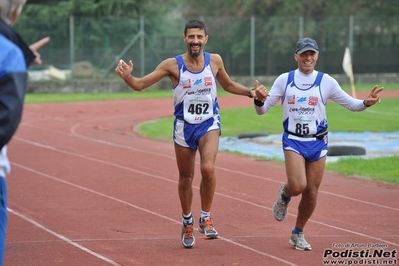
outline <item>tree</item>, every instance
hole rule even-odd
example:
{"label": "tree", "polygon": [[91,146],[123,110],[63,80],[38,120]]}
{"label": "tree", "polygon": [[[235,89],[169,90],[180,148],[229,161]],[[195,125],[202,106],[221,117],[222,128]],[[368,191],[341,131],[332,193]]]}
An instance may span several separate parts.
{"label": "tree", "polygon": [[[56,47],[59,51],[52,49],[51,54],[67,63],[69,55],[61,52],[69,49],[70,43],[70,17],[74,17],[74,46],[77,51],[83,55],[95,53],[103,53],[96,58],[101,62],[105,56],[103,51],[110,52],[113,44],[125,46],[140,29],[140,22],[138,18],[142,17],[155,17],[154,21],[158,21],[174,8],[176,4],[180,0],[166,0],[162,1],[150,0],[66,0],[62,1],[46,0],[29,0],[24,8],[24,11],[15,26],[26,40],[32,42],[37,40],[45,36],[50,36],[52,40],[42,51]],[[161,22],[146,25],[146,30],[151,31],[155,31],[164,26]]]}
{"label": "tree", "polygon": [[297,17],[301,16],[305,17],[312,16],[337,16],[360,15],[397,15],[399,12],[399,6],[397,0],[333,0],[277,0],[220,0],[216,1],[212,0],[203,0],[199,5],[197,0],[182,0],[184,3],[182,11],[185,17],[204,16],[231,16],[248,17],[253,16],[258,17],[281,16]]}
{"label": "tree", "polygon": [[[39,16],[42,21],[52,21],[58,19],[67,18],[72,15],[75,16],[90,16],[97,17],[108,16],[136,18],[143,16],[152,16],[164,14],[170,11],[180,1],[176,0],[166,0],[162,1],[150,0],[115,0],[111,1],[107,0],[66,0],[62,1],[44,0],[29,0],[26,5],[24,12],[27,17]],[[154,8],[155,5],[158,8]]]}

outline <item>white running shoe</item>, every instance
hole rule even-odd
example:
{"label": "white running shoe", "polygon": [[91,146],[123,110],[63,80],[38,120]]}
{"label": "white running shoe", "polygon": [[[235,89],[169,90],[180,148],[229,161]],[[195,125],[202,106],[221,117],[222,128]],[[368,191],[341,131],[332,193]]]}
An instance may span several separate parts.
{"label": "white running shoe", "polygon": [[284,184],[280,189],[278,194],[278,198],[276,202],[274,203],[273,208],[273,212],[274,216],[277,221],[283,221],[287,215],[288,211],[288,203],[290,202],[285,202],[282,198],[283,188],[284,190]]}
{"label": "white running shoe", "polygon": [[292,234],[289,241],[290,244],[295,247],[295,249],[303,251],[306,250],[310,251],[311,250],[312,250],[311,246],[306,240],[303,233],[298,233],[300,234]]}

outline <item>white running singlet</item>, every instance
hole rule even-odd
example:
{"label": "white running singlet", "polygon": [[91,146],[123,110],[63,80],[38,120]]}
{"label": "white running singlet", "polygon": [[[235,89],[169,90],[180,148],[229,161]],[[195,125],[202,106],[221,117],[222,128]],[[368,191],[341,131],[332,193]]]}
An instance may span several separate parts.
{"label": "white running singlet", "polygon": [[[284,131],[288,131],[300,135],[310,135],[315,134],[323,129],[327,129],[328,125],[326,114],[326,104],[329,99],[352,111],[361,111],[366,109],[362,100],[356,99],[347,94],[339,85],[337,81],[327,74],[320,72],[314,70],[311,74],[307,75],[297,69],[290,72],[281,74],[275,81],[271,89],[268,97],[263,106],[261,107],[254,105],[258,114],[262,114],[266,112],[281,100],[283,111],[283,125]],[[303,141],[309,141],[305,139],[300,139]]]}
{"label": "white running singlet", "polygon": [[179,81],[177,86],[173,88],[173,94],[175,110],[174,115],[179,120],[183,120],[191,124],[199,124],[213,117],[219,112],[219,106],[217,100],[217,87],[215,78],[210,63],[210,54],[205,52],[204,55],[205,59],[204,68],[199,72],[192,72],[188,70],[181,55],[175,57],[178,63],[179,71]]}

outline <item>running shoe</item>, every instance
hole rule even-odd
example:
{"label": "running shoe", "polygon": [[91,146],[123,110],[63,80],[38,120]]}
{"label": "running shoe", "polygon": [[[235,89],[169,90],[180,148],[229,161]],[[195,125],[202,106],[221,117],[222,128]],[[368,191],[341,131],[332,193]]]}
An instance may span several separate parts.
{"label": "running shoe", "polygon": [[189,224],[185,225],[184,222],[182,228],[181,239],[182,243],[185,248],[193,248],[195,244],[194,230],[194,226],[193,224]]}
{"label": "running shoe", "polygon": [[289,241],[290,244],[295,247],[296,250],[302,250],[300,251],[308,250],[312,250],[311,245],[306,241],[303,233],[299,233],[297,234],[292,234]]}
{"label": "running shoe", "polygon": [[215,239],[218,237],[218,233],[214,227],[213,228],[212,218],[210,217],[206,217],[204,218],[200,218],[199,223],[199,227],[198,231],[203,234],[205,239]]}
{"label": "running shoe", "polygon": [[284,189],[284,184],[280,189],[278,194],[278,198],[276,202],[274,203],[273,208],[273,212],[274,216],[277,221],[283,221],[287,215],[288,211],[288,203],[290,202],[285,202],[282,198],[283,191]]}

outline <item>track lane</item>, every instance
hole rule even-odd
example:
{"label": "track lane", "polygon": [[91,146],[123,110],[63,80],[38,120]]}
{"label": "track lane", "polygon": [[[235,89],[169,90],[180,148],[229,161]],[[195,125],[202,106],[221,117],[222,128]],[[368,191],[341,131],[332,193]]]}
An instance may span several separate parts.
{"label": "track lane", "polygon": [[[271,265],[286,265],[291,263],[301,265],[320,265],[323,249],[331,246],[332,242],[359,241],[384,241],[390,245],[398,245],[397,224],[393,222],[399,208],[398,203],[387,200],[398,192],[397,186],[388,185],[338,176],[327,173],[322,185],[319,202],[315,215],[308,225],[307,238],[312,243],[318,243],[312,252],[304,254],[291,249],[287,243],[290,230],[294,222],[296,211],[295,201],[290,207],[290,214],[286,221],[278,224],[271,215],[271,208],[279,186],[285,180],[284,167],[280,164],[265,162],[239,155],[220,153],[217,160],[217,176],[218,184],[212,213],[221,235],[221,241],[203,241],[197,232],[197,247],[189,251],[181,248],[178,238],[180,227],[180,211],[177,195],[176,180],[177,172],[174,159],[173,145],[168,142],[157,141],[141,138],[131,131],[131,125],[149,119],[164,116],[167,110],[144,111],[145,104],[127,101],[88,104],[87,108],[82,104],[64,104],[28,106],[24,116],[24,122],[10,147],[10,157],[13,164],[13,171],[8,180],[14,191],[23,191],[27,194],[37,192],[37,187],[43,186],[41,191],[48,199],[39,201],[41,208],[34,208],[33,198],[20,204],[18,208],[29,216],[36,215],[45,221],[54,219],[52,226],[62,228],[64,210],[57,209],[72,202],[60,199],[55,206],[46,207],[48,201],[66,190],[64,182],[35,181],[28,187],[23,176],[32,175],[25,172],[39,171],[42,175],[56,174],[57,178],[108,196],[104,200],[94,200],[103,197],[93,193],[83,193],[75,187],[67,195],[75,195],[78,210],[70,210],[75,220],[82,220],[78,228],[90,233],[88,240],[101,239],[94,245],[116,262],[126,265],[165,265],[160,262],[172,262],[174,257],[180,258],[175,265],[191,262],[195,265],[201,265],[201,261],[192,261],[193,255],[206,250],[215,265],[238,263],[242,265],[262,265],[265,260]],[[97,210],[86,215],[103,218],[104,213],[118,218],[95,223],[97,228],[110,228],[110,224],[116,223],[116,230],[130,236],[134,230],[126,230],[127,224],[133,224],[141,236],[121,238],[106,234],[103,238],[100,229],[94,230],[90,228],[90,220],[80,208]],[[193,214],[199,213],[198,192],[194,197]],[[149,220],[153,224],[150,228],[154,238],[146,238]],[[46,191],[55,189],[45,186],[49,183],[57,188],[54,194],[47,195]],[[369,212],[358,214],[352,211],[361,208],[369,208]],[[385,216],[389,218],[382,228],[379,218]],[[337,206],[322,207],[325,202],[334,202]],[[345,215],[340,215],[340,206],[347,206]],[[198,190],[200,177],[195,177],[195,189]],[[10,206],[21,199],[10,197]],[[124,204],[124,212],[113,212]],[[102,208],[105,200],[112,208]],[[21,176],[20,182],[14,182],[12,178]],[[16,232],[9,228],[9,235],[13,236]],[[116,203],[108,197],[124,201]],[[117,244],[109,251],[109,243]],[[62,111],[64,105],[68,107],[70,111]],[[87,200],[77,200],[90,194]],[[139,252],[129,251],[129,245]],[[85,241],[83,245],[90,245],[92,241]],[[365,190],[359,190],[359,181]],[[153,212],[147,215],[143,209]],[[347,185],[352,191],[344,190]],[[86,207],[86,202],[94,202]],[[367,226],[359,226],[365,221]]]}

